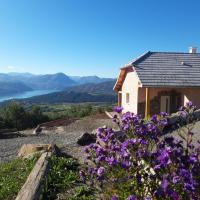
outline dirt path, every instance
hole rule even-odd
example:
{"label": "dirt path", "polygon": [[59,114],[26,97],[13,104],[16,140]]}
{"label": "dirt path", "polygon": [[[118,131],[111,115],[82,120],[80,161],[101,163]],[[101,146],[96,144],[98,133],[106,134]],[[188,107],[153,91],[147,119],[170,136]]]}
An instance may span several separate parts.
{"label": "dirt path", "polygon": [[105,115],[98,115],[96,116],[86,117],[80,120],[78,120],[64,127],[60,127],[56,129],[45,131],[37,136],[33,135],[32,134],[33,130],[29,130],[23,131],[21,133],[26,136],[22,137],[17,137],[4,139],[0,139],[0,163],[8,161],[16,157],[17,153],[19,149],[23,144],[30,143],[53,143],[57,144],[58,147],[62,147],[62,151],[76,158],[82,158],[82,149],[83,147],[78,146],[76,143],[77,138],[81,136],[84,132],[91,132],[95,129],[102,126],[107,125],[105,126],[116,128],[112,122],[112,120],[107,118]]}

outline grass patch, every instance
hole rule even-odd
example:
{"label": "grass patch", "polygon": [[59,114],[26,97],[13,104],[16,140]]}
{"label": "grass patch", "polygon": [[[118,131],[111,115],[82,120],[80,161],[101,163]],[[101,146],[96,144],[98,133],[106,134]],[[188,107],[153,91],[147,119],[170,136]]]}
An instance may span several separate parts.
{"label": "grass patch", "polygon": [[92,199],[92,191],[81,183],[80,181],[79,174],[79,166],[75,159],[71,158],[61,157],[52,156],[50,159],[50,170],[47,177],[44,179],[43,194],[42,199],[45,200],[50,200],[57,199],[57,195],[64,197],[64,199],[76,200],[80,199],[84,200],[88,200]]}
{"label": "grass patch", "polygon": [[31,159],[16,159],[7,163],[4,163],[0,165],[0,199],[5,200],[10,200],[15,199],[16,196],[19,191],[25,182],[27,178],[39,157],[40,156],[36,155]]}

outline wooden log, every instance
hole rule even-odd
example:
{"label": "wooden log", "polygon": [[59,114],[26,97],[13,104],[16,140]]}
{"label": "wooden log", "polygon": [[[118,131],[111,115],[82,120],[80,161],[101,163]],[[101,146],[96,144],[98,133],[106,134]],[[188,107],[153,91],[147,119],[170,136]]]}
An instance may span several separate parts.
{"label": "wooden log", "polygon": [[27,179],[25,183],[19,192],[15,200],[39,200],[41,191],[41,187],[42,179],[48,172],[49,168],[49,159],[53,153],[54,152],[44,152],[36,163],[30,174]]}
{"label": "wooden log", "polygon": [[108,117],[112,119],[113,117],[111,113],[112,112],[105,111],[105,113]]}

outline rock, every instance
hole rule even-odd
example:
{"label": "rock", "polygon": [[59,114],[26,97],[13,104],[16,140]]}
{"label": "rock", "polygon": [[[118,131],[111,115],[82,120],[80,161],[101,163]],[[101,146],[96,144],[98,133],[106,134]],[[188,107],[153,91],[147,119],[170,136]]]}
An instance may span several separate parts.
{"label": "rock", "polygon": [[56,126],[56,131],[58,131],[58,133],[66,132],[65,131],[65,127],[63,126],[58,126],[57,128]]}
{"label": "rock", "polygon": [[92,135],[96,135],[98,129],[94,129],[91,133]]}
{"label": "rock", "polygon": [[38,125],[33,132],[34,135],[39,135],[37,134],[41,133],[42,129],[40,125]]}
{"label": "rock", "polygon": [[82,146],[88,145],[95,142],[96,140],[96,138],[94,134],[91,134],[86,132],[82,134],[77,140],[77,144],[78,144]]}
{"label": "rock", "polygon": [[51,144],[26,144],[22,145],[22,146],[19,151],[17,157],[25,158],[29,158],[33,156],[34,154],[39,153],[47,152],[52,150],[52,148],[53,148]]}

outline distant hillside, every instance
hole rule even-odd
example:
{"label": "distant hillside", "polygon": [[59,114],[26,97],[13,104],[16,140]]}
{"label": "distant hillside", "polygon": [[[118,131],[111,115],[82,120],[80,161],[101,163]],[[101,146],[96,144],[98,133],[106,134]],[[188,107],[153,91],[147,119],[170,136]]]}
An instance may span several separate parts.
{"label": "distant hillside", "polygon": [[113,90],[114,85],[116,81],[117,80],[111,80],[113,81],[109,81],[96,84],[90,83],[80,85],[76,86],[74,86],[66,88],[66,91],[69,92],[85,93],[94,94],[106,94],[113,95],[116,93]]}
{"label": "distant hillside", "polygon": [[23,83],[19,82],[1,82],[0,80],[0,96],[5,96],[14,94],[19,93],[20,93],[32,90],[32,89]]}
{"label": "distant hillside", "polygon": [[50,89],[54,90],[57,89],[61,90],[69,86],[75,85],[76,83],[63,73],[52,74],[40,75],[34,75],[27,73],[16,73],[2,74],[1,72],[0,77],[0,81],[3,82],[14,82],[18,81],[22,82],[29,87],[35,90],[43,90]]}
{"label": "distant hillside", "polygon": [[78,84],[94,83],[96,84],[100,83],[114,80],[115,79],[109,78],[101,78],[97,76],[82,76],[84,77],[78,76],[70,76],[70,78],[76,82]]}
{"label": "distant hillside", "polygon": [[[20,101],[26,103],[34,103],[32,104],[39,103],[74,103],[93,102],[104,102],[113,103],[117,101],[117,99],[116,95],[102,94],[96,94],[80,93],[74,92],[60,91],[62,92],[57,92],[44,95],[36,96],[30,98],[18,100],[16,101]],[[9,103],[9,101],[2,103]]]}
{"label": "distant hillside", "polygon": [[66,75],[63,73],[56,73],[58,74],[53,74],[41,75],[33,76],[27,79],[25,83],[34,89],[59,89],[61,90],[69,86],[71,86],[77,84]]}

